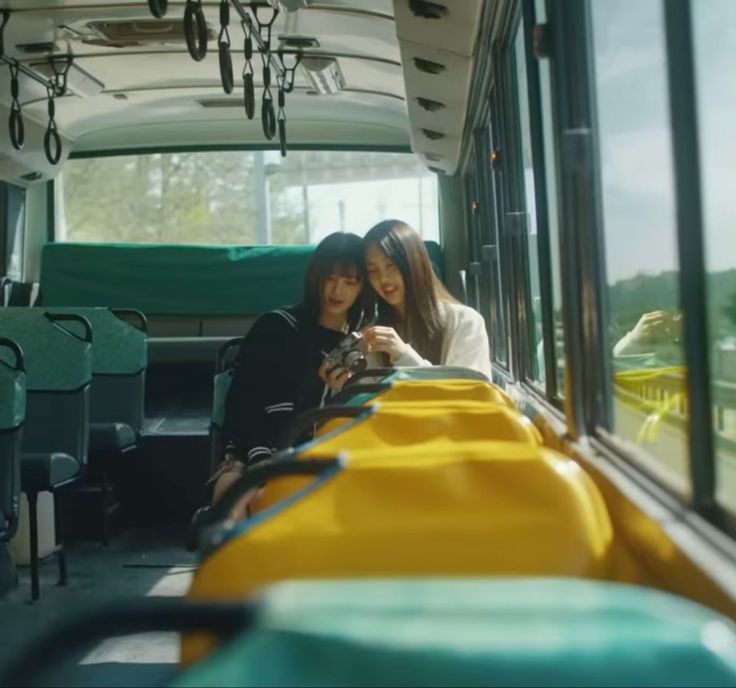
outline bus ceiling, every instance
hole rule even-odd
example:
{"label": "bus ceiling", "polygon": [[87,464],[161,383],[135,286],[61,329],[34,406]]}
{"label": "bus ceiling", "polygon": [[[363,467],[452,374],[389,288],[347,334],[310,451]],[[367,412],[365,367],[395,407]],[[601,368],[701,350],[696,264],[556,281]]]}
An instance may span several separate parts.
{"label": "bus ceiling", "polygon": [[252,5],[244,0],[196,0],[119,2],[106,0],[8,0],[1,5],[0,123],[9,123],[0,139],[0,178],[27,183],[53,178],[70,153],[86,154],[209,147],[270,145],[288,153],[288,145],[413,151],[432,169],[453,175],[459,163],[480,24],[486,0],[439,1],[417,0],[282,0]]}

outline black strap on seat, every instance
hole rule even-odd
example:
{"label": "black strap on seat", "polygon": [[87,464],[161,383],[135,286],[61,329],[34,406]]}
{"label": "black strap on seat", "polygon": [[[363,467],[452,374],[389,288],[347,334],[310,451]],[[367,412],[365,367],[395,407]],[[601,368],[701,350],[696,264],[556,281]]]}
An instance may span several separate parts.
{"label": "black strap on seat", "polygon": [[352,419],[364,415],[368,416],[376,410],[375,405],[363,406],[346,406],[330,405],[307,411],[296,417],[281,440],[281,445],[287,450],[293,446],[308,429],[334,419]]}
{"label": "black strap on seat", "polygon": [[391,389],[392,384],[387,382],[378,382],[374,383],[370,383],[356,384],[345,387],[328,401],[328,406],[337,405],[343,405],[356,396],[363,394],[371,394],[375,395],[380,394]]}
{"label": "black strap on seat", "polygon": [[190,535],[190,542],[196,543],[201,553],[206,554],[223,543],[237,524],[229,516],[239,500],[250,491],[257,489],[275,479],[292,476],[321,476],[342,466],[343,458],[336,456],[324,458],[312,457],[305,459],[296,459],[294,452],[287,451],[276,454],[248,468],[243,475],[231,485],[215,506],[197,511],[192,526],[195,532]]}

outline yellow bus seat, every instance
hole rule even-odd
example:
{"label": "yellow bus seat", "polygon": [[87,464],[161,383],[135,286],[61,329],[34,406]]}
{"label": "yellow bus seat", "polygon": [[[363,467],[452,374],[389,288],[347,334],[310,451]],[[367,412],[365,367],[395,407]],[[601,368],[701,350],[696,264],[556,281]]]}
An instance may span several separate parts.
{"label": "yellow bus seat", "polygon": [[[487,381],[472,379],[455,379],[449,378],[434,380],[387,380],[385,391],[362,395],[362,403],[377,401],[384,402],[464,401],[471,401],[493,403],[505,405],[512,409],[517,407],[506,392],[496,385]],[[349,387],[344,390],[349,393]],[[360,388],[359,384],[355,387]]]}
{"label": "yellow bus seat", "polygon": [[[352,419],[338,419],[330,421],[318,430],[314,440],[299,448],[299,456],[306,457],[335,455],[348,450],[366,451],[391,458],[395,449],[402,447],[413,447],[418,454],[429,448],[442,447],[451,452],[461,443],[477,441],[518,442],[541,446],[542,440],[540,432],[526,416],[505,406],[484,403],[456,401],[449,403],[428,401],[416,403],[377,403],[366,409],[366,415]],[[265,508],[304,487],[311,479],[301,476],[295,476],[270,485],[262,492],[257,509]]]}
{"label": "yellow bus seat", "polygon": [[[604,502],[594,482],[576,462],[554,451],[527,443],[468,442],[457,445],[398,446],[382,451],[348,452],[343,468],[329,477],[314,480],[306,490],[239,524],[224,544],[210,553],[195,574],[188,597],[194,600],[236,600],[246,598],[263,586],[283,580],[331,578],[542,575],[605,578],[613,530]],[[182,657],[188,664],[212,648],[207,636],[185,637]]]}

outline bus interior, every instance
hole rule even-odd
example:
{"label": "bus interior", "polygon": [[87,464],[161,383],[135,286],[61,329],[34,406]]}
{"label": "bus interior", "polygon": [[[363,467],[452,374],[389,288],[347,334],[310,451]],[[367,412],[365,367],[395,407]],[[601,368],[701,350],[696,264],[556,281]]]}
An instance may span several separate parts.
{"label": "bus interior", "polygon": [[[736,677],[736,219],[729,181],[736,145],[726,133],[736,111],[734,0],[0,0],[0,685],[541,685],[734,685]],[[258,509],[236,522],[221,505],[192,520],[208,500],[206,484],[222,459],[224,401],[240,345],[259,315],[301,301],[306,266],[318,241],[336,230],[362,235],[389,217],[406,222],[420,234],[437,275],[455,298],[483,315],[490,344],[492,378],[454,367],[368,370],[299,426],[316,428],[314,439],[245,472],[237,493],[261,489]]]}

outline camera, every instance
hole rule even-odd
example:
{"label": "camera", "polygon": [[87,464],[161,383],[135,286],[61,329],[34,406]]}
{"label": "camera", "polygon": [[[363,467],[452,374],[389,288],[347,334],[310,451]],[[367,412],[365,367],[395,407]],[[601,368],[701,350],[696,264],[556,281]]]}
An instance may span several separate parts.
{"label": "camera", "polygon": [[332,351],[328,353],[325,359],[328,371],[338,367],[344,367],[353,374],[362,371],[367,367],[367,362],[362,347],[363,334],[359,332],[352,332],[339,343]]}

